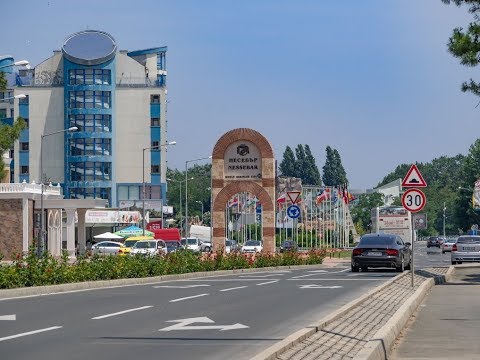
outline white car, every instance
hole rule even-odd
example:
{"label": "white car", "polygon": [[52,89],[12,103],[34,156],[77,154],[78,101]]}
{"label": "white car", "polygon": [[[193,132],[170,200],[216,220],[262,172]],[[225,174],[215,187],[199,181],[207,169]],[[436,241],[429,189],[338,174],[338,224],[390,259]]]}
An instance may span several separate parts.
{"label": "white car", "polygon": [[119,252],[118,251],[123,244],[119,242],[109,241],[103,241],[92,245],[91,249],[91,253],[93,254],[102,255],[115,255]]}
{"label": "white car", "polygon": [[446,252],[451,252],[452,250],[453,245],[456,244],[457,240],[457,238],[447,238],[441,245],[441,250],[443,255]]}
{"label": "white car", "polygon": [[132,248],[130,254],[133,255],[140,254],[154,256],[152,255],[167,254],[167,248],[165,242],[162,240],[138,240]]}
{"label": "white car", "polygon": [[200,251],[205,252],[210,252],[212,248],[212,244],[210,240],[201,240],[200,243]]}
{"label": "white car", "polygon": [[241,252],[244,253],[257,253],[262,251],[263,250],[263,246],[261,241],[255,240],[249,240],[245,242],[241,249]]}
{"label": "white car", "polygon": [[186,249],[191,250],[195,252],[199,252],[200,250],[201,242],[199,238],[194,238],[191,237],[187,238],[182,238],[181,240],[181,244],[185,247],[186,245]]}

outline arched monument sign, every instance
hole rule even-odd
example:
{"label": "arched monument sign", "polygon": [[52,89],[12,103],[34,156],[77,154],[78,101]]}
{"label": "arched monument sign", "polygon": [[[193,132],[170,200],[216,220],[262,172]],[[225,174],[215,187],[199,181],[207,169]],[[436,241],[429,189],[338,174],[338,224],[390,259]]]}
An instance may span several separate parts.
{"label": "arched monument sign", "polygon": [[212,203],[213,251],[225,248],[226,226],[226,220],[225,209],[230,198],[240,192],[247,192],[256,196],[262,206],[262,236],[264,252],[275,252],[275,209],[274,205],[275,191],[275,161],[272,147],[266,138],[257,131],[246,128],[239,128],[230,131],[221,136],[214,147],[212,157]]}

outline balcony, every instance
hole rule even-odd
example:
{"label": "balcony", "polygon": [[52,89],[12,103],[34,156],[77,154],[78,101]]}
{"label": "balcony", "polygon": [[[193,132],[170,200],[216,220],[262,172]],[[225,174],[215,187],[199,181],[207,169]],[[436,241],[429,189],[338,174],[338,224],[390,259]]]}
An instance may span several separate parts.
{"label": "balcony", "polygon": [[[0,193],[32,193],[41,194],[41,184],[36,184],[35,182],[29,183],[25,181],[21,183],[0,183]],[[60,184],[54,186],[50,183],[44,187],[44,195],[62,195]]]}

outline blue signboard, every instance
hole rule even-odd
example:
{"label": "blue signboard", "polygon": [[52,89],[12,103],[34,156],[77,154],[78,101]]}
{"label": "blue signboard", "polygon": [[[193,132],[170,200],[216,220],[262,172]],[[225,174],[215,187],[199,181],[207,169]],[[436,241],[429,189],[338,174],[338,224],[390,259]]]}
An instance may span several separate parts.
{"label": "blue signboard", "polygon": [[295,205],[290,205],[287,209],[287,214],[289,218],[295,219],[299,217],[300,215],[300,210],[299,206]]}

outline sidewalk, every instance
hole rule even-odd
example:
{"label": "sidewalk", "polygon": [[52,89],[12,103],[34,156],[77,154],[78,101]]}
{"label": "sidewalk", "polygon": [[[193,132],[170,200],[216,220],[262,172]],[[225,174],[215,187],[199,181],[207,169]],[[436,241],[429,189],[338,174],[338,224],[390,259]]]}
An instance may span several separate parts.
{"label": "sidewalk", "polygon": [[424,359],[480,359],[480,265],[471,265],[466,268],[462,265],[456,267],[451,281],[446,284],[433,287],[431,292],[411,320],[409,325],[402,333],[394,348],[391,359],[403,360]]}

